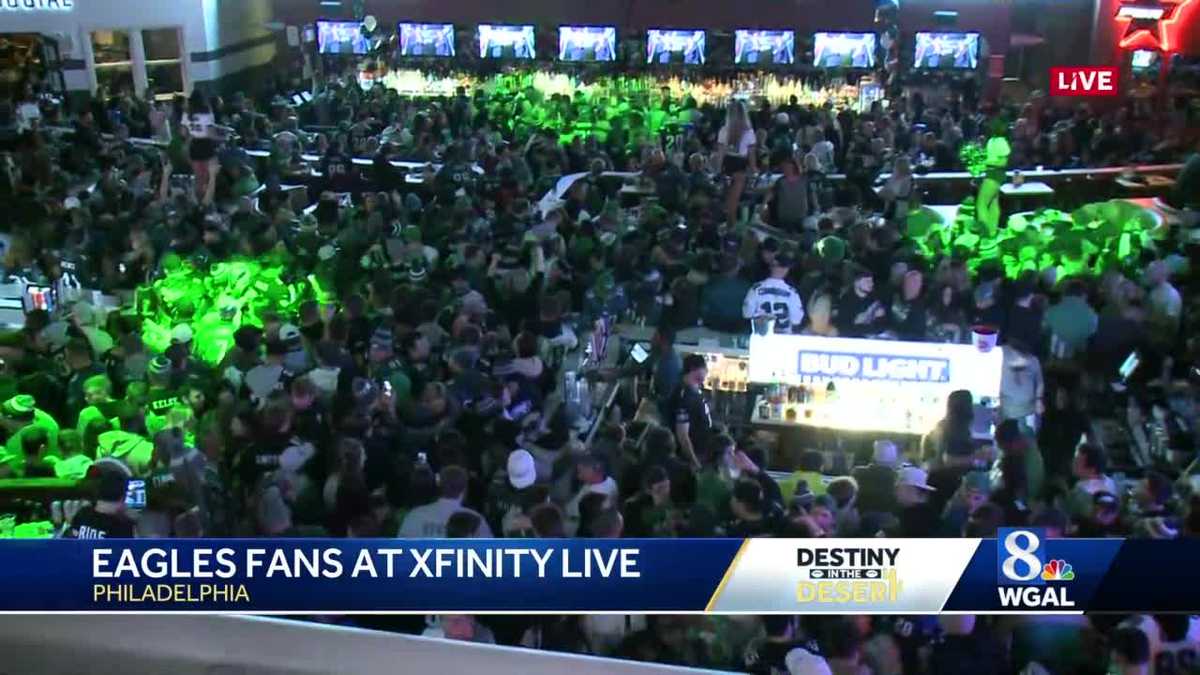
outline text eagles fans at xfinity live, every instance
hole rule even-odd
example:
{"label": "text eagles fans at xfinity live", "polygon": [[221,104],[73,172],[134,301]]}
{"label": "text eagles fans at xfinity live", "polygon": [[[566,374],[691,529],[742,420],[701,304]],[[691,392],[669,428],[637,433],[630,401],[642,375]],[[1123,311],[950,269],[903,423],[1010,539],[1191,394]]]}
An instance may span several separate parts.
{"label": "text eagles fans at xfinity live", "polygon": [[[28,89],[0,109],[0,122],[17,128],[2,158],[3,272],[52,300],[25,313],[23,326],[0,335],[0,476],[79,480],[79,499],[29,504],[6,529],[78,538],[239,536],[412,537],[987,537],[1001,526],[1034,525],[1055,536],[1187,538],[1200,534],[1200,503],[1192,470],[1197,446],[1196,246],[1184,227],[1097,274],[1033,268],[1018,274],[915,245],[920,206],[940,199],[921,173],[964,170],[961,150],[997,134],[1010,138],[1009,168],[1187,162],[1169,201],[1192,225],[1199,195],[1195,129],[1184,109],[1148,110],[1128,104],[1096,110],[1046,99],[977,101],[973,93],[943,92],[935,104],[913,91],[866,111],[737,100],[727,109],[654,95],[597,106],[530,88],[416,99],[330,79],[299,109],[272,92],[159,102],[113,91],[68,110]],[[1196,656],[1200,624],[1181,616],[860,618],[610,616],[449,618],[363,617],[353,623],[456,638],[762,673],[1170,673],[1162,654]],[[706,358],[677,352],[677,333],[698,327],[746,336],[755,331],[965,343],[979,323],[998,327],[1005,360],[994,439],[974,440],[971,396],[951,395],[945,417],[924,439],[824,437],[792,448],[716,408],[706,386]],[[582,357],[605,350],[596,327],[653,326],[645,353],[598,366]],[[616,171],[641,172],[642,199],[628,200]],[[591,421],[605,385],[633,380]],[[128,506],[130,481],[144,482],[144,507]],[[1141,364],[1122,381],[1117,368],[1136,350]],[[563,194],[553,191],[560,176],[582,173]],[[40,119],[15,114],[40,99]]]}

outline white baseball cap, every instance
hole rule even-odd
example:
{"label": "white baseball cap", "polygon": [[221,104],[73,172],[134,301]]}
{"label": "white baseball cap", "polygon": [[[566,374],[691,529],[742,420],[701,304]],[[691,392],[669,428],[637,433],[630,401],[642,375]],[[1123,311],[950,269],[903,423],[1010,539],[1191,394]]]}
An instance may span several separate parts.
{"label": "white baseball cap", "polygon": [[897,484],[902,485],[908,485],[921,490],[930,491],[936,491],[936,489],[928,484],[928,473],[924,470],[917,467],[903,467],[898,473],[897,480]]}
{"label": "white baseball cap", "polygon": [[527,450],[518,449],[511,452],[507,461],[507,471],[509,482],[514,488],[519,490],[528,487],[536,482],[536,469],[533,457]]}

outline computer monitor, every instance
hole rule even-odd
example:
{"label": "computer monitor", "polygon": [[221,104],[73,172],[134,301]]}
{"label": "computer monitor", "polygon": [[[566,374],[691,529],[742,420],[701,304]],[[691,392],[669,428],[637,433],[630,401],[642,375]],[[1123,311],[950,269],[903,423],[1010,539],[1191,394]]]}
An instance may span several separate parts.
{"label": "computer monitor", "polygon": [[735,42],[734,61],[735,65],[754,66],[794,65],[794,32],[786,30],[764,30],[740,29],[735,31]]}
{"label": "computer monitor", "polygon": [[489,59],[534,59],[536,55],[535,38],[535,27],[531,25],[512,25],[480,24],[477,28],[477,34],[480,58]]}
{"label": "computer monitor", "polygon": [[979,57],[979,33],[918,32],[915,37],[914,68],[930,70],[971,70],[978,67]]}
{"label": "computer monitor", "polygon": [[400,53],[401,57],[437,57],[442,58],[455,56],[455,43],[454,28],[453,24],[433,23],[410,23],[400,22],[398,26],[398,30]]}
{"label": "computer monitor", "polygon": [[866,69],[875,67],[876,57],[876,35],[872,33],[838,32],[817,32],[814,36],[813,66],[820,68],[853,68]]}
{"label": "computer monitor", "polygon": [[558,60],[566,62],[612,62],[616,60],[616,28],[612,26],[560,26]]}
{"label": "computer monitor", "polygon": [[647,33],[647,64],[675,64],[700,65],[705,63],[706,33],[702,30],[658,29],[649,29]]}

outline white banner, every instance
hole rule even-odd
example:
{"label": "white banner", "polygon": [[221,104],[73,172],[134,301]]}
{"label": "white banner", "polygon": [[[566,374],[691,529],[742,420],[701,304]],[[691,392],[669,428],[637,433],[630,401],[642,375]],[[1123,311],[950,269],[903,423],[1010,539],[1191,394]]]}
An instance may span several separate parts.
{"label": "white banner", "polygon": [[933,613],[941,610],[979,545],[980,539],[933,539],[917,540],[895,539],[750,539],[745,542],[708,605],[708,611],[722,612],[839,613]]}

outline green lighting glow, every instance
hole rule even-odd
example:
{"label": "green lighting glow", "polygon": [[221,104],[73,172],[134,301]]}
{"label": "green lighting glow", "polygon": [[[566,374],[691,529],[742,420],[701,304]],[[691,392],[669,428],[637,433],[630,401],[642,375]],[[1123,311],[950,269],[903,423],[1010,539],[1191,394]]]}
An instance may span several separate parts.
{"label": "green lighting glow", "polygon": [[975,272],[983,262],[997,261],[1010,279],[1025,272],[1059,268],[1060,277],[1081,274],[1100,274],[1111,268],[1136,267],[1143,251],[1156,251],[1156,238],[1163,233],[1153,215],[1145,209],[1121,199],[1088,204],[1071,213],[1050,209],[1015,214],[1009,217],[1006,227],[993,232],[975,216],[975,201],[968,198],[959,209],[958,216],[953,223],[930,222],[933,212],[926,210],[914,212],[918,217],[918,223],[910,222],[910,233],[922,255],[931,260],[948,254],[967,261],[970,269]]}
{"label": "green lighting glow", "polygon": [[164,261],[165,275],[137,290],[137,309],[142,319],[142,336],[147,348],[163,352],[170,344],[172,329],[186,323],[193,331],[193,355],[211,365],[218,365],[233,344],[233,334],[242,325],[262,326],[264,315],[271,313],[284,317],[294,314],[303,301],[325,299],[314,277],[298,282],[289,282],[284,265],[274,258],[255,259],[237,258],[205,266],[177,260]]}
{"label": "green lighting glow", "polygon": [[972,176],[979,177],[983,175],[986,167],[986,151],[979,143],[966,143],[959,149],[959,157],[966,169]]}

